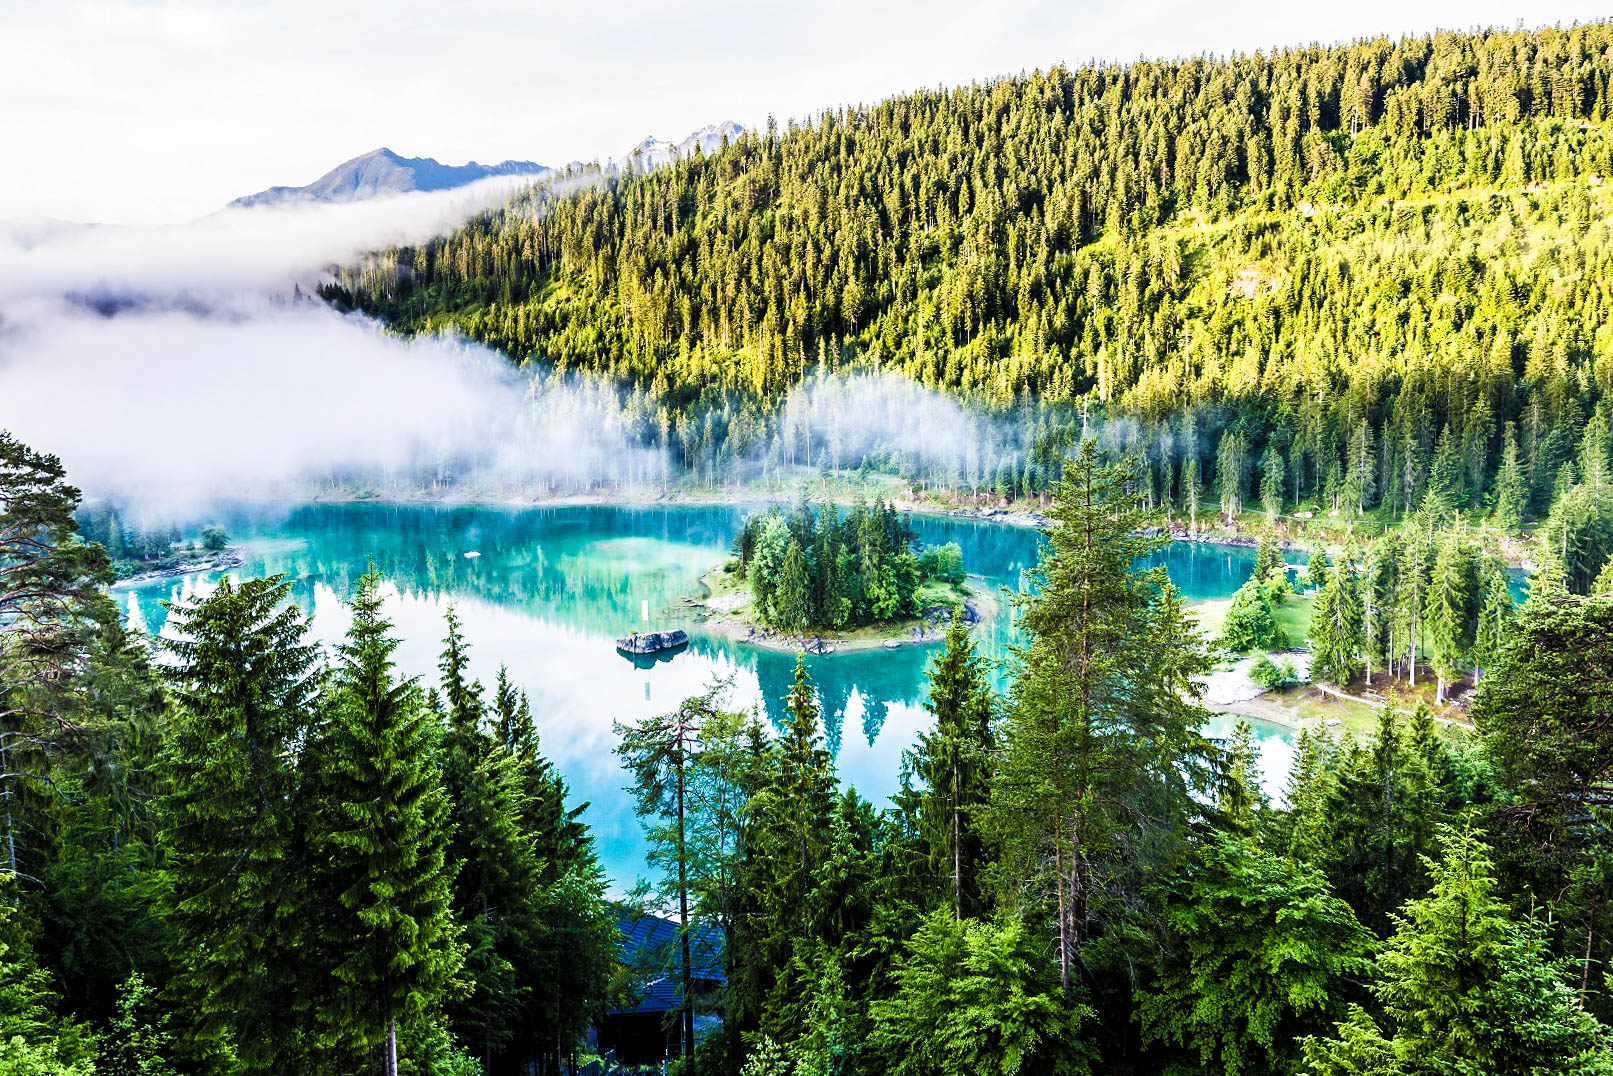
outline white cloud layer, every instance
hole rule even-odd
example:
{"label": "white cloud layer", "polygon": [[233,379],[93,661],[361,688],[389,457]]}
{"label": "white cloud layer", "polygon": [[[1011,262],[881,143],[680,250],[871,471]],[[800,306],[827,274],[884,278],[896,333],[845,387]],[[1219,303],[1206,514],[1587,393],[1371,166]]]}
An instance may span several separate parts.
{"label": "white cloud layer", "polygon": [[316,303],[285,304],[244,298],[203,313],[188,309],[137,309],[108,317],[77,307],[40,308],[0,344],[0,424],[31,445],[61,455],[72,480],[90,493],[140,501],[147,509],[179,511],[215,498],[300,494],[324,481],[407,492],[435,480],[496,482],[501,490],[572,489],[604,481],[655,481],[664,475],[661,455],[636,449],[620,425],[615,394],[578,381],[531,381],[498,353],[438,336],[402,341],[365,318],[341,315]]}
{"label": "white cloud layer", "polygon": [[248,291],[289,291],[294,283],[312,284],[328,265],[349,263],[369,251],[423,241],[452,229],[476,213],[500,203],[526,182],[512,177],[493,177],[462,188],[438,192],[416,192],[341,204],[316,203],[229,209],[184,224],[144,227],[54,227],[39,221],[0,222],[0,302],[40,296],[74,295],[220,297]]}

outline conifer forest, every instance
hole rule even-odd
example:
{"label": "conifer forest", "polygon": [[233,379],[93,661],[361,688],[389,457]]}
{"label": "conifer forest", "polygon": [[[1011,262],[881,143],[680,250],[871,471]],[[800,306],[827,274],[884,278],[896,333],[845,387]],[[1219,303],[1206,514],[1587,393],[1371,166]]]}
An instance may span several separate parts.
{"label": "conifer forest", "polygon": [[[492,529],[428,557],[435,668],[411,663],[409,566],[366,547],[362,575],[309,552],[302,573],[249,571],[254,552],[211,518],[185,528],[96,492],[48,440],[0,433],[0,1076],[666,1076],[1613,1076],[1613,21],[1041,69],[765,123],[669,159],[551,170],[444,231],[333,264],[294,309],[378,322],[386,341],[467,340],[493,349],[502,366],[607,397],[633,450],[665,455],[677,495],[744,513],[714,559],[794,666],[762,702],[747,695],[744,641],[725,642],[709,676],[630,714],[603,684],[581,748],[556,671],[475,665],[505,643],[462,581],[484,570],[554,571]],[[890,755],[890,795],[869,793],[837,766],[847,705],[822,690],[839,653],[794,651],[857,631],[888,632],[861,660],[921,662],[921,726]],[[1035,548],[990,635],[962,597],[983,571],[955,540],[920,541],[916,508],[1035,525]],[[809,403],[826,386],[903,383],[945,400],[957,422],[857,443]],[[1236,584],[1207,602],[1159,560],[1173,542],[1242,545]],[[663,614],[615,574],[575,572],[565,586],[521,593],[525,607],[582,603]],[[156,633],[132,616],[126,580],[211,571],[209,586],[175,588]],[[555,758],[585,751],[631,803],[616,819]],[[619,665],[647,701],[684,654]],[[609,533],[599,554],[671,574],[636,536]],[[641,877],[612,876],[600,846],[642,840]],[[1262,761],[1259,721],[1289,724],[1284,770]],[[943,460],[921,443],[961,433],[979,444]],[[939,636],[893,637],[944,603]],[[663,539],[678,551],[714,541],[691,525]],[[1222,689],[1254,684],[1223,726]],[[711,596],[678,607],[697,636]]]}

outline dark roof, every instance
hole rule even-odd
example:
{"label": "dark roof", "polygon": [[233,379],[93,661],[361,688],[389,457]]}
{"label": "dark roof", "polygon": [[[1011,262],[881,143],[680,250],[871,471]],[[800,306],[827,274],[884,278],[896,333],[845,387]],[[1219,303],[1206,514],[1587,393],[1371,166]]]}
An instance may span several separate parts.
{"label": "dark roof", "polygon": [[[680,965],[679,928],[675,921],[656,915],[640,914],[624,909],[617,912],[617,920],[622,939],[621,960],[624,965],[647,969],[647,978],[639,984],[640,1001],[633,1006],[614,1009],[617,1013],[670,1011],[680,1007],[679,989]],[[692,929],[690,936],[693,976],[698,984],[709,986],[727,982],[722,967],[723,941],[721,931],[710,927]]]}

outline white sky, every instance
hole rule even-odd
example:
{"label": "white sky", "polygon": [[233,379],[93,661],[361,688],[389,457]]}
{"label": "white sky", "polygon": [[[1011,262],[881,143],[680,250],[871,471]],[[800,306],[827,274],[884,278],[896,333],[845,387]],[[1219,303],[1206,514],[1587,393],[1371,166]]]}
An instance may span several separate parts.
{"label": "white sky", "polygon": [[275,184],[305,184],[341,161],[379,146],[453,163],[521,158],[553,163],[618,154],[647,134],[677,138],[706,123],[732,118],[748,126],[880,98],[915,87],[956,84],[1063,62],[1241,51],[1443,27],[1567,24],[1606,15],[1605,4],[1550,0],[1362,0],[1345,4],[1270,0],[1137,0],[965,3],[954,0],[811,0],[787,5],[761,0],[610,0],[562,4],[533,0],[0,0],[0,218],[41,215],[125,223],[171,222],[207,214],[234,197]]}

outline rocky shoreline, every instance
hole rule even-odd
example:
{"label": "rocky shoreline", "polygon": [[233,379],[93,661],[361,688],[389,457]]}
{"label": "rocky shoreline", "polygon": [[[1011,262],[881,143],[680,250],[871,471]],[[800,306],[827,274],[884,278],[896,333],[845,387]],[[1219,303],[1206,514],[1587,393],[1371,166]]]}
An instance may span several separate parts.
{"label": "rocky shoreline", "polygon": [[[912,620],[879,629],[888,634],[859,635],[832,631],[789,633],[774,630],[741,613],[732,603],[709,595],[684,597],[683,604],[698,613],[694,630],[746,645],[787,653],[803,652],[826,657],[836,653],[930,645],[943,641],[952,615],[952,607],[933,604]],[[964,622],[973,628],[996,605],[993,597],[979,586],[967,585],[969,597],[964,604]]]}
{"label": "rocky shoreline", "polygon": [[136,586],[157,580],[207,572],[220,572],[244,566],[246,559],[243,549],[232,547],[218,556],[181,562],[171,567],[147,570],[114,581],[112,588]]}

